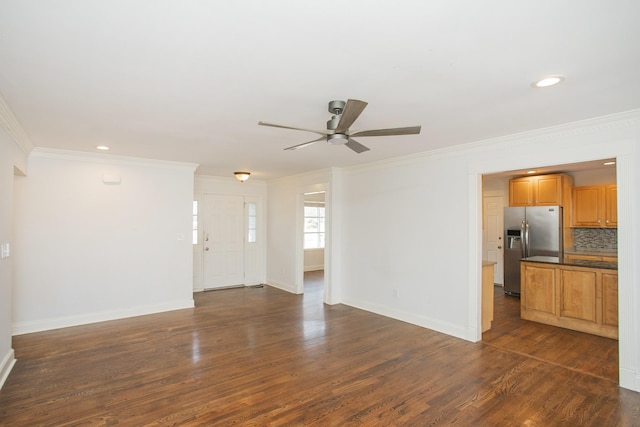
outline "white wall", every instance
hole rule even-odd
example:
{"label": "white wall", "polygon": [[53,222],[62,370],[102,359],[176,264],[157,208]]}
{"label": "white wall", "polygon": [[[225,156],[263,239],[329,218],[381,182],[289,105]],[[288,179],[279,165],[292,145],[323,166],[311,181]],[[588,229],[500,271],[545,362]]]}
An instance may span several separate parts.
{"label": "white wall", "polygon": [[304,271],[316,271],[324,269],[324,260],[325,252],[323,248],[319,249],[304,249]]}
{"label": "white wall", "polygon": [[0,389],[4,383],[15,361],[12,345],[12,308],[11,304],[12,298],[12,285],[15,261],[15,242],[13,236],[14,208],[14,166],[24,172],[26,168],[27,155],[12,140],[2,127],[0,127],[0,244],[9,244],[11,252],[9,257],[0,260]]}
{"label": "white wall", "polygon": [[331,231],[339,230],[339,219],[335,218],[336,207],[334,199],[339,192],[332,184],[334,177],[338,172],[334,170],[322,170],[271,181],[268,184],[268,199],[267,208],[268,212],[267,273],[267,284],[295,293],[303,293],[304,256],[303,245],[303,213],[304,193],[319,191],[325,191],[326,238],[325,245],[325,252],[329,254],[330,260],[325,255],[325,285],[324,300],[328,303],[335,303],[336,296],[333,292],[332,260],[339,256],[339,249]]}
{"label": "white wall", "polygon": [[[332,219],[335,226],[328,237],[337,248],[331,256],[334,300],[472,341],[481,340],[480,319],[480,297],[482,241],[481,215],[482,209],[481,181],[483,174],[617,157],[618,200],[619,204],[620,382],[623,387],[640,390],[640,267],[636,261],[640,252],[640,194],[637,190],[639,179],[640,110],[628,113],[447,149],[331,172],[334,208]],[[291,177],[269,186],[269,277],[284,282],[295,280],[290,276],[294,259],[295,235],[291,226],[296,208],[295,195],[299,190],[294,181],[308,182],[303,178]]]}
{"label": "white wall", "polygon": [[[163,311],[192,307],[192,250],[191,235],[193,175],[196,165],[41,149],[36,149],[29,156],[29,176],[16,181],[16,220],[15,269],[13,307],[13,330],[17,334]],[[105,185],[102,180],[104,173],[121,177],[121,185]]]}
{"label": "white wall", "polygon": [[193,245],[194,269],[193,290],[198,291],[203,291],[203,236],[201,224],[203,224],[203,208],[204,196],[208,194],[223,195],[234,195],[258,199],[257,208],[257,237],[259,244],[259,283],[266,283],[266,244],[267,212],[266,208],[267,186],[265,181],[257,180],[253,178],[241,183],[234,177],[217,177],[196,175],[194,189],[194,200],[199,201],[199,219],[198,244]]}

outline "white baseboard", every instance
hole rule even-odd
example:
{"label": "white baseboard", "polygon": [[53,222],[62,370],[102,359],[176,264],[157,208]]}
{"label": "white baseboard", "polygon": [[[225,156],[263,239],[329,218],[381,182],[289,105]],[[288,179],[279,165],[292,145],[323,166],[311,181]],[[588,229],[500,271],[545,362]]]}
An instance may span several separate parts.
{"label": "white baseboard", "polygon": [[640,374],[624,368],[621,368],[619,372],[619,383],[621,387],[638,392],[640,392]]}
{"label": "white baseboard", "polygon": [[286,291],[292,293],[296,294],[297,292],[296,286],[292,284],[288,284],[282,283],[276,281],[268,280],[267,285]]}
{"label": "white baseboard", "polygon": [[320,265],[309,265],[304,267],[304,272],[315,271],[324,270],[324,265],[322,264],[318,264]]}
{"label": "white baseboard", "polygon": [[354,301],[343,298],[341,302],[346,305],[398,320],[409,323],[442,333],[468,341],[467,332],[466,328],[455,325],[424,316],[393,309],[388,307],[368,302]]}
{"label": "white baseboard", "polygon": [[69,316],[14,323],[12,330],[13,335],[19,335],[48,330],[87,324],[119,319],[182,309],[191,308],[195,306],[193,298],[185,300],[174,301],[146,306],[142,306],[126,309],[103,312]]}
{"label": "white baseboard", "polygon": [[14,350],[10,349],[4,357],[0,363],[0,388],[1,390],[12,369],[16,362]]}

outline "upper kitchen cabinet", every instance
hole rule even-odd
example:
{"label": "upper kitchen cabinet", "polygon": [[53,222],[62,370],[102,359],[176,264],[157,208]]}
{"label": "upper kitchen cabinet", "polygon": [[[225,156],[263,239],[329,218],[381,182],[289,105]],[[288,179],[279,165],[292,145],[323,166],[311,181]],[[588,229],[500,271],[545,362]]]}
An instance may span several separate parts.
{"label": "upper kitchen cabinet", "polygon": [[573,188],[572,195],[572,205],[571,226],[579,228],[617,228],[617,187],[614,183],[608,185],[583,186]]}
{"label": "upper kitchen cabinet", "polygon": [[573,178],[565,174],[551,174],[547,175],[543,175],[514,178],[509,181],[509,194],[510,206],[514,207],[521,206],[568,206],[570,201],[570,193],[573,182]]}

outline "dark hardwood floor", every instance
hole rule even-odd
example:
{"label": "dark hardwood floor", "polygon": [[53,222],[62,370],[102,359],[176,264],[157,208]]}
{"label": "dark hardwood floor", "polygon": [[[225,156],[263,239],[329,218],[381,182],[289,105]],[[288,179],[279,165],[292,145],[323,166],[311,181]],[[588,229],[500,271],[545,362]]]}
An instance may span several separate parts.
{"label": "dark hardwood floor", "polygon": [[[640,394],[617,387],[613,368],[597,368],[598,360],[613,360],[618,345],[604,340],[577,339],[571,343],[558,331],[541,332],[521,321],[515,325],[497,315],[492,332],[485,333],[483,342],[471,343],[409,324],[341,305],[323,306],[321,285],[305,287],[305,295],[294,295],[266,286],[259,288],[239,288],[195,294],[196,308],[14,337],[13,345],[18,361],[0,393],[0,426],[160,425],[203,426],[315,425],[320,426],[378,425],[543,426],[568,425],[617,426],[640,425]],[[496,295],[496,306],[512,303],[502,295]],[[607,353],[599,359],[593,354]]]}

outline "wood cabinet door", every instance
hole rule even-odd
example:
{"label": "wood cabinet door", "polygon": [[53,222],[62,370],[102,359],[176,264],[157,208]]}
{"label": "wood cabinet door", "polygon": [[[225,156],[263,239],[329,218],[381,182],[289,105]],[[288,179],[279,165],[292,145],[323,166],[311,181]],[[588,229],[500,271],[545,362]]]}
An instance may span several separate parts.
{"label": "wood cabinet door", "polygon": [[577,271],[560,269],[560,317],[565,317],[593,322],[597,322],[596,311],[596,273],[589,271]]}
{"label": "wood cabinet door", "polygon": [[556,282],[555,267],[532,266],[524,263],[521,267],[522,286],[521,287],[521,304],[524,311],[539,313],[530,313],[529,320],[536,320],[537,315],[556,315]]}
{"label": "wood cabinet door", "polygon": [[562,201],[561,197],[562,193],[562,177],[559,175],[540,175],[542,176],[532,177],[535,183],[534,190],[534,204],[540,206],[545,206],[562,205]]}
{"label": "wood cabinet door", "polygon": [[606,185],[604,190],[605,194],[605,213],[604,211],[605,224],[603,224],[607,227],[617,227],[617,185]]}
{"label": "wood cabinet door", "polygon": [[509,205],[513,207],[520,206],[531,206],[533,203],[533,187],[530,177],[522,178],[511,179],[509,183]]}
{"label": "wood cabinet door", "polygon": [[605,325],[618,326],[618,279],[617,274],[603,273],[602,276],[602,298],[603,314],[602,323]]}
{"label": "wood cabinet door", "polygon": [[600,227],[602,215],[602,195],[601,186],[585,186],[581,187],[574,187],[572,191],[572,210],[571,225],[575,227]]}

